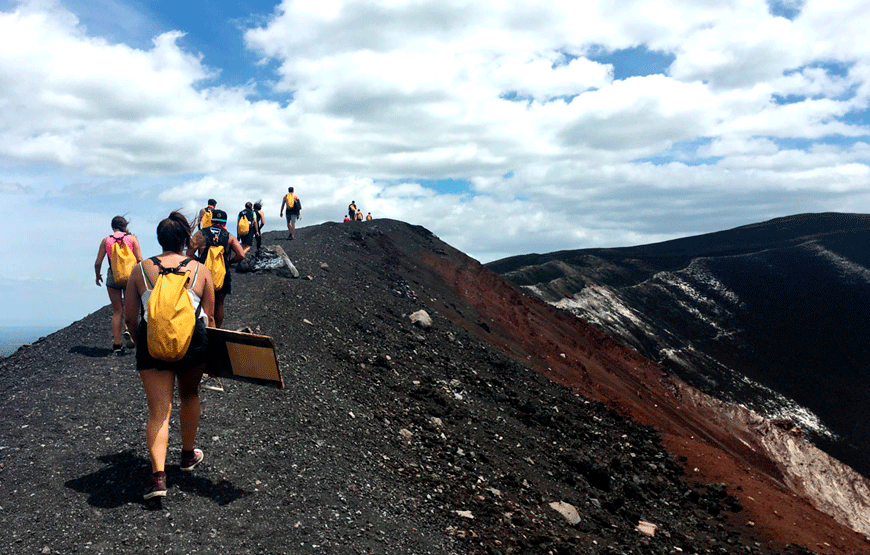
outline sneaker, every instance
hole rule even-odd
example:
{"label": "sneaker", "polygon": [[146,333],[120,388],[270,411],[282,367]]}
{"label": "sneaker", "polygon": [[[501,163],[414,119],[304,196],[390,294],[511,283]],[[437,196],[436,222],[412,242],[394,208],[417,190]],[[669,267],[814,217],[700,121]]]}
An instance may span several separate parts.
{"label": "sneaker", "polygon": [[205,375],[201,382],[201,387],[210,390],[220,392],[224,391],[221,380],[215,376]]}
{"label": "sneaker", "polygon": [[123,346],[119,345],[113,345],[113,355],[119,357],[124,355],[125,353]]}
{"label": "sneaker", "polygon": [[134,341],[129,331],[125,330],[122,335],[123,345],[128,349],[133,349],[135,345]]}
{"label": "sneaker", "polygon": [[182,450],[180,467],[182,471],[192,471],[204,458],[203,450],[195,449],[189,452]]}
{"label": "sneaker", "polygon": [[166,476],[165,472],[159,471],[160,472],[155,472],[148,476],[146,483],[146,488],[143,495],[144,499],[147,500],[157,497],[165,497],[167,493]]}

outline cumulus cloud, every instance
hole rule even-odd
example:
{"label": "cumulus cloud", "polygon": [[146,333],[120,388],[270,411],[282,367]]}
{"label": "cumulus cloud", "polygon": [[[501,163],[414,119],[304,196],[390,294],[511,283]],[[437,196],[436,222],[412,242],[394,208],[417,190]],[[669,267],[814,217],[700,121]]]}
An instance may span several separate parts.
{"label": "cumulus cloud", "polygon": [[[163,30],[146,42],[121,37],[135,19],[136,4],[112,0],[108,7],[122,18],[109,37],[94,30],[57,1],[20,1],[0,14],[0,168],[5,168],[0,193],[5,203],[22,192],[38,203],[69,202],[78,195],[85,206],[108,187],[112,204],[130,194],[151,222],[173,207],[194,213],[210,195],[229,211],[262,197],[268,217],[275,220],[281,196],[293,185],[304,200],[303,224],[339,219],[351,198],[372,214],[424,225],[459,248],[485,260],[525,252],[646,242],[723,228],[805,210],[868,210],[868,106],[870,102],[870,35],[866,34],[867,2],[775,1],[739,0],[723,3],[689,0],[498,2],[283,0],[260,22],[240,31],[248,48],[272,74],[266,80],[233,87],[222,83],[220,61],[183,48],[189,28]],[[666,66],[616,79],[619,54],[654,50]],[[447,182],[467,184],[460,193],[438,185]]]}

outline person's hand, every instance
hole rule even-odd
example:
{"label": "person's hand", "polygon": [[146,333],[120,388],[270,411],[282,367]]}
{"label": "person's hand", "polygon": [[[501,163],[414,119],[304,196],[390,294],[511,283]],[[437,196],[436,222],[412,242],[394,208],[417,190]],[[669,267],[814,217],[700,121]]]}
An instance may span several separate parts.
{"label": "person's hand", "polygon": [[102,278],[101,274],[97,273],[96,276],[96,284],[97,286],[101,286]]}

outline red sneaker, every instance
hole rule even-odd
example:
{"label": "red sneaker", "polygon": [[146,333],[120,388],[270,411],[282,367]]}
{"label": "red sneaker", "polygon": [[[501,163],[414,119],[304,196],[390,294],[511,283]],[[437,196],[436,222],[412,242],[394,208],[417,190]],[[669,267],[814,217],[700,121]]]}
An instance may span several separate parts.
{"label": "red sneaker", "polygon": [[204,458],[203,450],[195,449],[189,452],[185,451],[182,451],[181,461],[180,465],[182,471],[192,471]]}
{"label": "red sneaker", "polygon": [[146,501],[155,497],[165,497],[167,493],[166,476],[165,472],[160,471],[150,474],[146,481],[146,488],[143,496]]}

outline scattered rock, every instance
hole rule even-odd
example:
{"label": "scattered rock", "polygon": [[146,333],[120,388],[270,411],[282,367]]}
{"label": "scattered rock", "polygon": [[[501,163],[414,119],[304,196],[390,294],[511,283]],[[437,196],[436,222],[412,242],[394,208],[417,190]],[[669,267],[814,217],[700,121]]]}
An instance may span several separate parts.
{"label": "scattered rock", "polygon": [[429,329],[432,325],[432,320],[429,314],[425,310],[421,309],[411,314],[409,317],[412,323],[424,329]]}
{"label": "scattered rock", "polygon": [[556,502],[551,502],[549,506],[558,512],[572,525],[580,524],[581,520],[576,508],[572,505],[565,502],[560,501]]}

